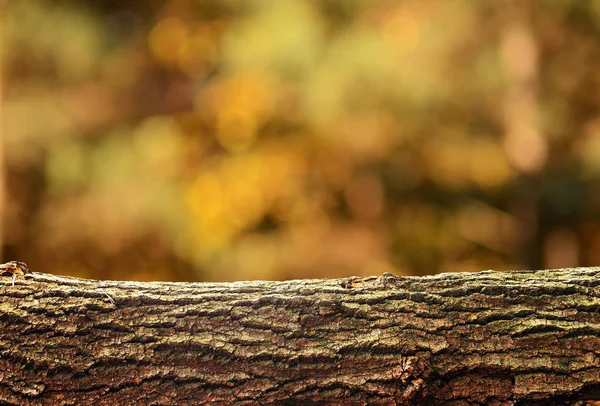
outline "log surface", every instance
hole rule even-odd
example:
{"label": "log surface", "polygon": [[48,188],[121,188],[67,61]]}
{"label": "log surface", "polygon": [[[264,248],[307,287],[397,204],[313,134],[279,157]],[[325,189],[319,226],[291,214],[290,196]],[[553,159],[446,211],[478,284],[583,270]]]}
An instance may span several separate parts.
{"label": "log surface", "polygon": [[399,277],[385,276],[360,279],[302,280],[282,282],[190,283],[152,283],[85,280],[35,273],[12,284],[9,276],[0,277],[0,404],[31,405],[63,404],[78,405],[150,404],[155,405],[219,404],[261,405],[270,404],[480,405],[577,404],[587,399],[600,399],[600,267],[553,270],[441,274],[427,277]]}

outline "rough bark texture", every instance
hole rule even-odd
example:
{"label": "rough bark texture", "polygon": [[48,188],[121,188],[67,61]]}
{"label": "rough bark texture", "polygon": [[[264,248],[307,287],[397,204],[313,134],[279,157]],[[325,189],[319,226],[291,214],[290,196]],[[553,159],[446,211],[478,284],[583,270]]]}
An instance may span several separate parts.
{"label": "rough bark texture", "polygon": [[585,399],[600,399],[600,267],[556,270],[444,274],[430,277],[376,277],[359,280],[304,280],[281,282],[195,283],[148,283],[95,281],[36,274],[11,286],[10,276],[0,277],[0,404],[37,405],[47,404],[98,405],[279,404],[417,405],[440,404],[464,405],[479,404],[585,404]]}

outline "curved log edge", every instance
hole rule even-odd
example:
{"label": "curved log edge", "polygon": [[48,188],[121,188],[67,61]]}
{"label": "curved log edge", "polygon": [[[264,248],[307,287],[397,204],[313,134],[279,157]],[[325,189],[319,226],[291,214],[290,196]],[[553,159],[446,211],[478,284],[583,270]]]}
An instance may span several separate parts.
{"label": "curved log edge", "polygon": [[395,277],[388,274],[379,277],[275,282],[261,281],[226,283],[150,283],[89,280],[35,273],[18,277],[13,287],[11,276],[0,276],[0,400],[5,404],[31,405],[62,404],[223,404],[261,405],[272,404],[425,405],[430,404],[474,405],[581,404],[585,400],[600,399],[600,267],[550,270],[443,274],[424,277]]}

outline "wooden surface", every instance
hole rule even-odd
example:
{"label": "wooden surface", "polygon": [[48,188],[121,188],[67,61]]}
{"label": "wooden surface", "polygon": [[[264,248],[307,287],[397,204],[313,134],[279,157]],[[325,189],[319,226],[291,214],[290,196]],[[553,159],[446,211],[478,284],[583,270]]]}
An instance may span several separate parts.
{"label": "wooden surface", "polygon": [[10,276],[0,277],[0,403],[24,405],[70,404],[75,405],[153,404],[158,405],[215,404],[317,404],[380,405],[570,404],[585,399],[600,399],[600,268],[582,268],[558,270],[442,274],[429,277],[378,277],[355,279],[220,283],[145,283],[83,280],[36,273],[18,278],[13,288]]}

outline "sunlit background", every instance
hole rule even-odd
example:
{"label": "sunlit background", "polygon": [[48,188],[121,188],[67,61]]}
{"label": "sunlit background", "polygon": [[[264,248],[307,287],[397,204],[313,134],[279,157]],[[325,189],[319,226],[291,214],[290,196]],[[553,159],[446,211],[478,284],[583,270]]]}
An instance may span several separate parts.
{"label": "sunlit background", "polygon": [[600,265],[600,2],[595,1],[349,0],[189,0],[73,1],[0,1],[2,87],[0,109],[2,146],[1,243],[3,260],[19,259],[28,263],[33,270],[95,278],[184,281],[307,278],[392,273],[420,275],[440,272]]}

